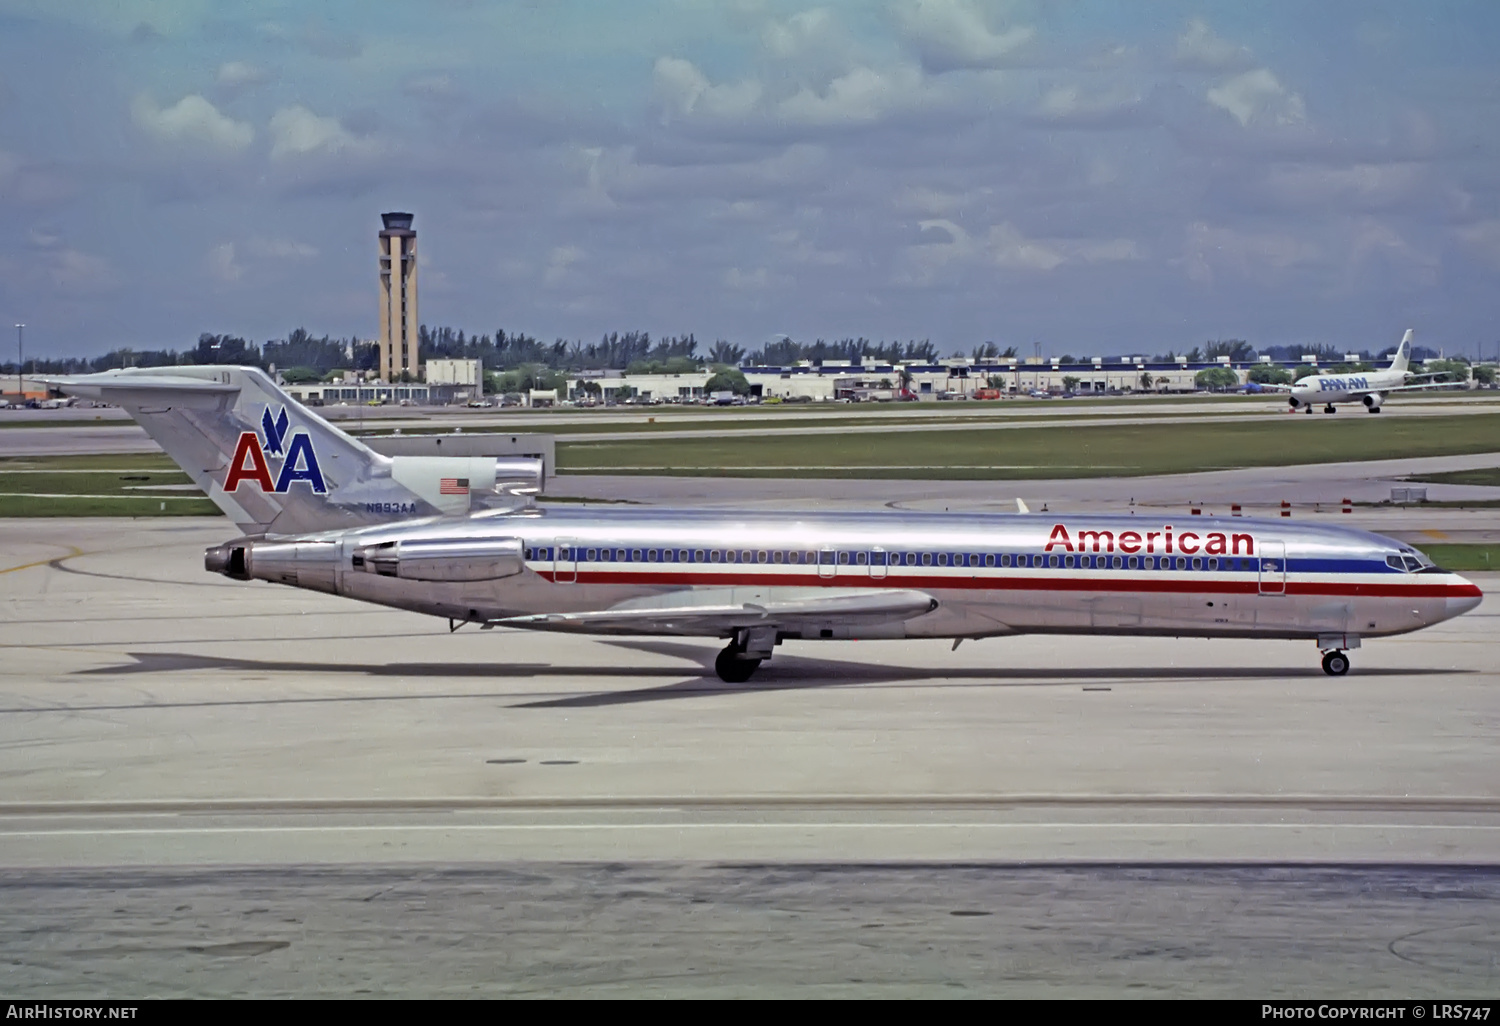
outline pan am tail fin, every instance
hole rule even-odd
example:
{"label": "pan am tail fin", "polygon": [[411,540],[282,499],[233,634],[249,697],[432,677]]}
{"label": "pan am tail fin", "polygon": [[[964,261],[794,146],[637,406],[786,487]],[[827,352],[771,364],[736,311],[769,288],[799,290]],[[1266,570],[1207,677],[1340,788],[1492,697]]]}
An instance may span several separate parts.
{"label": "pan am tail fin", "polygon": [[1393,357],[1390,370],[1404,372],[1408,370],[1413,334],[1413,329],[1407,329]]}

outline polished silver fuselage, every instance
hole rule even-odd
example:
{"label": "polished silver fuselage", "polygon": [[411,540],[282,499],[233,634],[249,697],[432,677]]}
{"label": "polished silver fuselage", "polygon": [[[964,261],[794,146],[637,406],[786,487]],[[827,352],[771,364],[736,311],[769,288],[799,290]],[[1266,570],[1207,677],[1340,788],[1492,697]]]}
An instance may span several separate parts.
{"label": "polished silver fuselage", "polygon": [[[969,637],[1036,632],[1299,638],[1393,635],[1419,629],[1474,608],[1482,596],[1475,584],[1427,564],[1413,573],[1410,546],[1365,531],[1250,518],[882,513],[782,513],[584,508],[428,520],[317,535],[264,549],[250,575],[455,620],[596,633],[732,634],[732,629],[639,618],[625,624],[538,617],[698,601],[755,608],[769,604],[894,590],[931,596],[935,607],[920,615],[875,624],[807,617],[781,632],[791,638]],[[500,579],[461,581],[413,580],[367,572],[355,565],[356,554],[383,543],[516,538],[525,566]]]}

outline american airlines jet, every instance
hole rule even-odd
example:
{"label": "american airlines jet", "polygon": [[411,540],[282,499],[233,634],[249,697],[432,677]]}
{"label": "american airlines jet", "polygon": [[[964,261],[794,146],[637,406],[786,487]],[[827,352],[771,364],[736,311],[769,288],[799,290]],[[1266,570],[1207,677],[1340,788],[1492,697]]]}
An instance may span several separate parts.
{"label": "american airlines jet", "polygon": [[1292,385],[1260,384],[1260,390],[1289,392],[1290,408],[1311,414],[1315,405],[1323,402],[1325,414],[1334,414],[1338,403],[1361,402],[1370,413],[1379,413],[1385,398],[1393,393],[1451,387],[1444,383],[1411,384],[1410,382],[1442,376],[1441,373],[1415,374],[1408,370],[1413,330],[1407,329],[1387,370],[1344,374],[1320,374],[1304,378]]}
{"label": "american airlines jet", "polygon": [[808,513],[536,508],[543,472],[539,461],[519,458],[385,457],[303,408],[256,368],[178,367],[118,371],[53,381],[66,393],[113,402],[126,409],[244,533],[206,552],[205,568],[241,581],[268,581],[446,618],[452,630],[464,624],[592,634],[705,636],[726,639],[715,669],[725,682],[744,682],[786,640],[921,638],[960,640],[1029,633],[1306,639],[1317,644],[1326,673],[1343,675],[1362,639],[1408,633],[1464,613],[1481,603],[1480,589],[1401,542],[1357,530],[1240,518],[1125,516]]}

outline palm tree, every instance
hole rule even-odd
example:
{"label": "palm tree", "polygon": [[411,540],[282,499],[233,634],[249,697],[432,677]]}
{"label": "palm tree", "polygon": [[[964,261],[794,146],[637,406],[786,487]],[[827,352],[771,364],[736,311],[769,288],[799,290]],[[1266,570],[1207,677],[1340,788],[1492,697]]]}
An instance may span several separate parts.
{"label": "palm tree", "polygon": [[1140,379],[1140,385],[1143,390],[1150,390],[1156,382],[1152,377],[1149,372],[1143,372]]}

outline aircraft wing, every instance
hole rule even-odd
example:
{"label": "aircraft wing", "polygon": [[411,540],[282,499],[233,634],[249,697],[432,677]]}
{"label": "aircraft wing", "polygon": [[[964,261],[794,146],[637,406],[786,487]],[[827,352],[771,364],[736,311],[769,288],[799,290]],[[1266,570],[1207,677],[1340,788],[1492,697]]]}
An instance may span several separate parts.
{"label": "aircraft wing", "polygon": [[585,629],[591,632],[636,633],[646,632],[727,633],[750,627],[856,626],[910,619],[937,609],[938,601],[924,592],[908,589],[874,591],[867,589],[812,589],[761,590],[752,598],[745,594],[756,589],[706,589],[629,602],[600,611],[526,615],[490,621],[490,625],[556,630]]}
{"label": "aircraft wing", "polygon": [[1349,393],[1351,397],[1361,397],[1367,394],[1389,395],[1395,393],[1422,390],[1444,389],[1451,390],[1462,387],[1462,383],[1454,381],[1420,384],[1410,384],[1378,389],[1369,389]]}
{"label": "aircraft wing", "polygon": [[1252,382],[1259,391],[1266,391],[1282,393],[1288,393],[1293,391],[1297,387],[1293,384],[1281,384]]}

